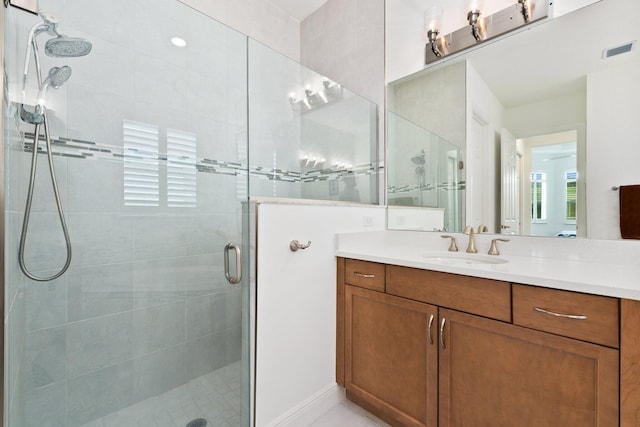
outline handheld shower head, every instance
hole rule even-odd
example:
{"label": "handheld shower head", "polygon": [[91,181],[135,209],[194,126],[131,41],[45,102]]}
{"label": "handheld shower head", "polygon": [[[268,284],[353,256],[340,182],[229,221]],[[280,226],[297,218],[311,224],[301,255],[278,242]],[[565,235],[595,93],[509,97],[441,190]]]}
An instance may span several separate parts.
{"label": "handheld shower head", "polygon": [[47,55],[53,57],[78,57],[87,55],[91,52],[92,44],[88,41],[81,38],[73,38],[58,34],[57,36],[47,41],[44,48]]}
{"label": "handheld shower head", "polygon": [[46,92],[49,86],[54,87],[52,88],[57,89],[65,83],[70,77],[72,73],[71,67],[67,66],[63,66],[61,67],[55,67],[51,68],[46,79],[42,83],[38,96],[38,106],[42,107],[45,103]]}
{"label": "handheld shower head", "polygon": [[67,66],[63,66],[61,67],[55,67],[51,68],[47,77],[43,83],[43,85],[50,84],[53,88],[57,89],[69,79],[72,73],[71,67]]}

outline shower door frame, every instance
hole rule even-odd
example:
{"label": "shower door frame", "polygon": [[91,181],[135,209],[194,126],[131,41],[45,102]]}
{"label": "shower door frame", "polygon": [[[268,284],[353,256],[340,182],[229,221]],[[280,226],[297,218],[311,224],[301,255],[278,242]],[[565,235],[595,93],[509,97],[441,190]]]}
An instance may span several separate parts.
{"label": "shower door frame", "polygon": [[4,388],[5,370],[4,366],[5,362],[4,356],[5,340],[4,327],[5,323],[5,262],[4,258],[5,237],[4,233],[5,225],[5,154],[6,144],[4,136],[4,119],[6,111],[6,104],[8,101],[6,96],[4,62],[4,35],[5,9],[7,5],[6,1],[4,7],[0,7],[0,22],[2,22],[3,31],[0,31],[0,60],[2,71],[2,77],[0,80],[0,90],[2,94],[2,104],[0,107],[0,112],[2,116],[0,119],[0,137],[2,141],[0,153],[0,249],[0,311],[2,318],[3,326],[0,330],[0,340],[3,350],[0,355],[0,361],[2,368],[0,375],[0,415],[3,427],[5,424],[5,392]]}

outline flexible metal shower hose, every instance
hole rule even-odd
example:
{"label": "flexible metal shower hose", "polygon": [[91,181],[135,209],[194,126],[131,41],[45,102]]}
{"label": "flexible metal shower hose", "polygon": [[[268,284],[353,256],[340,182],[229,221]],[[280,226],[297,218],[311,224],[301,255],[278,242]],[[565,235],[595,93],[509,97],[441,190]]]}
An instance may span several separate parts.
{"label": "flexible metal shower hose", "polygon": [[33,143],[33,150],[27,198],[24,214],[23,223],[19,247],[19,265],[23,273],[32,280],[41,282],[54,280],[66,272],[71,262],[72,252],[71,244],[63,212],[54,168],[53,157],[51,146],[48,120],[46,110],[43,106],[43,108],[45,140],[50,174],[59,218],[62,228],[65,240],[67,254],[65,264],[59,272],[49,277],[41,277],[33,275],[26,267],[24,258],[26,241],[29,224],[35,181],[40,129],[40,124],[35,124]]}

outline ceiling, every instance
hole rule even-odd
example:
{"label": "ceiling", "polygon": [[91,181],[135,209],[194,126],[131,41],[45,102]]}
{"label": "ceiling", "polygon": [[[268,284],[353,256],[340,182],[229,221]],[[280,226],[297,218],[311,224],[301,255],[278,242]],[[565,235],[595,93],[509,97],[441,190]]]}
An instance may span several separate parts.
{"label": "ceiling", "polygon": [[272,3],[276,5],[286,12],[289,15],[301,21],[314,12],[327,2],[327,0],[268,0]]}

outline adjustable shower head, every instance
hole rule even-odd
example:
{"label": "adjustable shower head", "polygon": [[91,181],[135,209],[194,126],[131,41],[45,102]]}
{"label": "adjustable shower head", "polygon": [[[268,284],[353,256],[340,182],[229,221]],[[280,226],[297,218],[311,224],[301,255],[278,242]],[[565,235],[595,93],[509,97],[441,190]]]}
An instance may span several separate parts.
{"label": "adjustable shower head", "polygon": [[[26,103],[26,91],[31,55],[33,53],[40,92],[47,89],[42,80],[38,47],[36,41],[36,37],[40,34],[45,32],[55,38],[46,41],[45,50],[47,55],[55,57],[75,57],[87,55],[91,50],[92,46],[90,42],[79,38],[72,38],[62,35],[58,30],[58,20],[53,16],[40,12],[39,14],[41,21],[35,24],[30,30],[28,35],[22,83],[22,103]],[[58,76],[58,79],[68,72],[64,70],[62,75]]]}
{"label": "adjustable shower head", "polygon": [[45,52],[48,56],[55,57],[77,57],[84,56],[90,53],[92,48],[92,44],[86,40],[79,38],[74,38],[59,34],[54,38],[48,40],[45,45]]}
{"label": "adjustable shower head", "polygon": [[55,67],[51,68],[47,77],[43,83],[43,86],[49,85],[56,89],[57,89],[69,79],[72,73],[71,67],[67,66],[63,66],[61,67]]}
{"label": "adjustable shower head", "polygon": [[38,106],[42,107],[45,103],[46,92],[49,86],[54,87],[52,88],[57,89],[69,79],[72,73],[72,69],[68,66],[61,67],[55,67],[51,68],[46,79],[42,83],[38,96]]}

